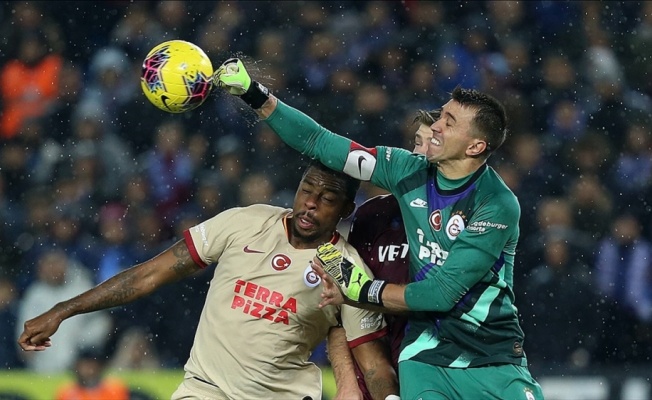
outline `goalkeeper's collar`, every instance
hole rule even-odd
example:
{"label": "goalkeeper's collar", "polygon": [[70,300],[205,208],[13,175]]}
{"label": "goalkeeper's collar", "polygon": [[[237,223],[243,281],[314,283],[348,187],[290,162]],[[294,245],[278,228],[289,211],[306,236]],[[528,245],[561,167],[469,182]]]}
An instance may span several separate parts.
{"label": "goalkeeper's collar", "polygon": [[[288,242],[290,242],[290,233],[288,223],[288,219],[292,217],[292,212],[291,212],[284,216],[282,221]],[[339,240],[341,236],[339,232],[338,231],[334,231],[333,235],[329,241],[331,244],[335,245]]]}

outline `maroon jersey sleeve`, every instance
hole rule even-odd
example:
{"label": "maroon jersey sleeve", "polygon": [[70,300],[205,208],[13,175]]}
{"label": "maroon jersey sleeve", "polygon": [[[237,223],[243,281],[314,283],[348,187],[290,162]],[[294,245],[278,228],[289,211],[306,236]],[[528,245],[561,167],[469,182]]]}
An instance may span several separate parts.
{"label": "maroon jersey sleeve", "polygon": [[[348,241],[358,252],[363,260],[374,274],[375,279],[380,279],[392,283],[409,283],[409,264],[408,245],[399,206],[394,196],[388,195],[381,195],[368,200],[359,207],[354,216],[348,237]],[[393,366],[397,370],[398,358],[407,318],[386,314],[388,333],[387,338],[389,342]],[[366,399],[372,399],[365,385],[363,376],[356,364],[356,373],[359,385]]]}

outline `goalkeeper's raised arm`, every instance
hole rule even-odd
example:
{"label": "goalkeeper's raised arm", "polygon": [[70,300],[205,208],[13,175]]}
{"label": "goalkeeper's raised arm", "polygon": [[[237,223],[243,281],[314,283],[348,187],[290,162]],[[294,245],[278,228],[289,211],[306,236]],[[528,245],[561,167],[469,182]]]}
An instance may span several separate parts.
{"label": "goalkeeper's raised arm", "polygon": [[344,172],[357,179],[364,180],[369,180],[371,175],[366,164],[358,168],[358,158],[354,159],[355,168],[346,168],[348,155],[353,142],[349,139],[331,132],[302,112],[287,105],[275,97],[265,86],[251,78],[247,72],[243,63],[240,59],[233,58],[224,62],[215,73],[217,85],[232,94],[239,97],[256,111],[260,118],[265,119],[266,123],[274,130],[285,143],[302,153],[320,161],[325,165],[335,170]]}

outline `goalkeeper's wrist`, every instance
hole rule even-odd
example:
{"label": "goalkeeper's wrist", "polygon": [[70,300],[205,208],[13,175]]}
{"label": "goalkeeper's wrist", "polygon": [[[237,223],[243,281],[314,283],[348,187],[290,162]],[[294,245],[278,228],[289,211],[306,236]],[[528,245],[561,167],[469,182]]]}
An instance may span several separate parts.
{"label": "goalkeeper's wrist", "polygon": [[250,85],[247,91],[239,97],[242,99],[242,100],[254,109],[260,109],[263,105],[269,98],[270,93],[268,88],[267,88],[258,82],[252,80]]}
{"label": "goalkeeper's wrist", "polygon": [[383,280],[372,280],[365,282],[361,288],[359,297],[358,301],[361,303],[372,304],[376,305],[383,306],[382,297],[382,293],[387,285],[387,283]]}

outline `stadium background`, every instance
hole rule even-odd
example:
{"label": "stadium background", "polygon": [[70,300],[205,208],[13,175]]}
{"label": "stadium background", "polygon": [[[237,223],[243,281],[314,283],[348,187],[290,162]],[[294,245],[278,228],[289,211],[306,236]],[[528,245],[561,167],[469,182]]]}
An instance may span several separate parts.
{"label": "stadium background", "polygon": [[[411,147],[415,109],[439,107],[456,84],[487,91],[505,102],[511,119],[509,140],[490,161],[518,196],[524,213],[514,284],[532,372],[543,384],[549,399],[651,399],[652,241],[652,158],[651,109],[652,2],[510,2],[340,1],[272,2],[110,1],[26,2],[2,2],[0,14],[0,294],[0,392],[22,393],[30,398],[47,398],[74,359],[75,349],[50,369],[26,364],[14,345],[22,308],[32,307],[27,295],[55,304],[53,259],[82,287],[100,282],[124,268],[151,257],[177,239],[183,229],[229,207],[260,202],[289,205],[304,160],[282,143],[236,100],[217,91],[197,110],[172,117],[147,103],[139,88],[140,63],[150,48],[167,39],[185,39],[201,46],[216,66],[231,55],[244,54],[259,62],[253,72],[284,100],[311,115],[328,128],[345,134],[365,145],[381,144]],[[84,339],[103,348],[112,371],[158,398],[167,383],[178,384],[211,273],[207,272],[138,302],[103,314],[108,328]],[[330,378],[322,347],[313,356]],[[363,184],[358,201],[380,192]]]}

